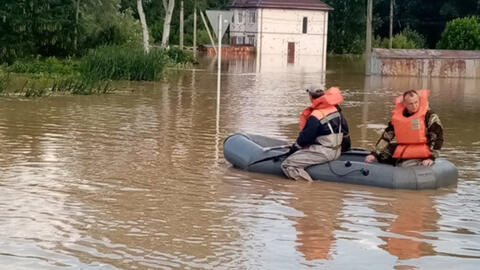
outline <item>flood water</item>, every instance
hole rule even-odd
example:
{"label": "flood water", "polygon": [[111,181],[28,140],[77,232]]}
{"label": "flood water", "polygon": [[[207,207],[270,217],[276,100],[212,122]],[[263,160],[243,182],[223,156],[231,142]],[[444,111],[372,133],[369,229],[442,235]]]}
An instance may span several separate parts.
{"label": "flood water", "polygon": [[[479,269],[480,262],[480,80],[464,79],[364,77],[361,59],[329,57],[326,74],[293,68],[278,71],[258,70],[254,60],[224,60],[223,67],[220,112],[217,116],[215,59],[205,59],[195,70],[169,71],[167,79],[157,82],[119,82],[117,93],[101,96],[57,96],[29,99],[14,97],[0,97],[0,261],[1,269]],[[304,87],[320,82],[341,87],[346,100],[342,107],[349,122],[354,147],[370,148],[377,140],[382,127],[389,119],[394,97],[408,89],[429,88],[431,92],[430,105],[439,115],[445,128],[445,142],[442,155],[456,164],[459,170],[459,185],[434,190],[410,191],[323,182],[296,182],[278,177],[235,170],[222,156],[222,141],[234,132],[249,132],[294,141],[298,131],[298,115],[308,102]]]}

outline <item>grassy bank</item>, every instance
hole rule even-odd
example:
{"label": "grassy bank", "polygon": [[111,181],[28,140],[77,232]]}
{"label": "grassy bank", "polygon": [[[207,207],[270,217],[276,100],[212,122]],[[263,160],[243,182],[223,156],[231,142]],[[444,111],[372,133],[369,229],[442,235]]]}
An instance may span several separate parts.
{"label": "grassy bank", "polygon": [[60,76],[48,74],[15,74],[15,77],[10,73],[0,71],[0,96],[12,96],[35,97],[39,97],[53,95],[62,95],[66,94],[81,95],[104,94],[110,93],[116,90],[111,84],[111,80],[90,80],[77,76],[68,75],[66,76]]}
{"label": "grassy bank", "polygon": [[[148,55],[140,49],[115,46],[109,46],[92,50],[83,57],[78,59],[58,59],[53,57],[42,59],[19,59],[9,66],[0,66],[0,95],[19,95],[27,97],[35,97],[56,94],[103,94],[115,91],[111,84],[111,80],[153,81],[161,78],[166,67],[183,67],[191,65],[193,58],[190,53],[176,49],[167,50],[153,49]],[[12,74],[21,74],[26,78],[25,82],[15,88],[11,82]]]}
{"label": "grassy bank", "polygon": [[72,75],[77,73],[79,61],[78,59],[73,59],[69,58],[65,59],[58,59],[54,57],[50,57],[43,59],[19,59],[15,61],[12,65],[4,67],[4,71],[14,73],[40,74],[65,75]]}
{"label": "grassy bank", "polygon": [[166,67],[172,67],[180,65],[187,65],[192,63],[193,58],[190,53],[177,49],[164,50],[158,49],[153,49],[147,54],[141,49],[120,47],[118,46],[109,46],[90,51],[86,56],[81,59],[79,66],[79,71],[83,77],[100,80],[104,79],[119,80],[142,81],[151,81],[159,79]]}

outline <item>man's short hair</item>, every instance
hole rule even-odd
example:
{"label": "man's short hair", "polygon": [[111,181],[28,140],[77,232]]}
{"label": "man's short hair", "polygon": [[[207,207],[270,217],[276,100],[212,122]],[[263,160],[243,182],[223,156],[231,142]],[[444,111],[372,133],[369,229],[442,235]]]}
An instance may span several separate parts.
{"label": "man's short hair", "polygon": [[405,97],[410,96],[408,97],[413,97],[415,95],[419,96],[418,92],[415,90],[408,90],[404,92],[403,95],[403,99],[405,99]]}

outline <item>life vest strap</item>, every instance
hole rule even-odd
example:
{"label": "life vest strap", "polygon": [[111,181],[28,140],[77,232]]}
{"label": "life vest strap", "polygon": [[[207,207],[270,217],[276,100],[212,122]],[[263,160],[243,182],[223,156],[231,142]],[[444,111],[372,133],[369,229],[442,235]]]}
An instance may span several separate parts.
{"label": "life vest strap", "polygon": [[337,150],[341,148],[341,143],[340,145],[330,146],[321,145],[323,146],[330,149]]}
{"label": "life vest strap", "polygon": [[324,117],[320,120],[321,124],[325,124],[334,119],[334,118],[341,117],[340,113],[337,111],[338,112],[331,113]]}
{"label": "life vest strap", "polygon": [[[340,120],[338,130],[338,134],[341,134],[342,130],[341,131],[341,115],[338,111],[334,113],[332,113],[328,115],[321,120],[326,119],[326,123],[327,123],[332,135],[334,135],[335,134],[333,128],[330,123],[330,120],[337,117],[340,118]],[[323,146],[334,150],[338,150],[340,147],[341,149],[341,141],[339,144],[338,140],[338,136],[336,136],[336,145],[334,146]],[[343,135],[342,138],[343,140]],[[329,118],[330,117],[332,118]]]}

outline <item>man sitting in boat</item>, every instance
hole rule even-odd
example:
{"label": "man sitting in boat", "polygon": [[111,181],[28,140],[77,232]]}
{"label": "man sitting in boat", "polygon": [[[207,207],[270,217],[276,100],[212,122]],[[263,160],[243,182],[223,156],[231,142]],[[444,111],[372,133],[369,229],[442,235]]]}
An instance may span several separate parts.
{"label": "man sitting in boat", "polygon": [[320,87],[311,87],[306,90],[309,94],[312,104],[303,111],[300,117],[300,132],[296,141],[290,149],[289,155],[283,162],[281,167],[286,176],[295,180],[303,180],[312,181],[311,176],[304,170],[310,166],[323,163],[336,159],[340,156],[342,150],[347,151],[350,147],[350,139],[348,135],[344,138],[344,134],[348,134],[348,126],[344,117],[342,117],[341,110],[338,105],[343,102],[343,97],[339,89],[335,87],[330,88],[325,91]]}
{"label": "man sitting in boat", "polygon": [[[392,113],[392,118],[375,147],[371,154],[366,156],[365,162],[370,163],[376,160],[382,163],[386,163],[403,166],[413,166],[417,165],[430,166],[434,163],[435,158],[439,157],[439,152],[443,144],[443,127],[437,114],[430,110],[428,102],[429,90],[408,90],[401,96],[396,98],[395,103],[395,107]],[[395,137],[396,142],[393,141]]]}

